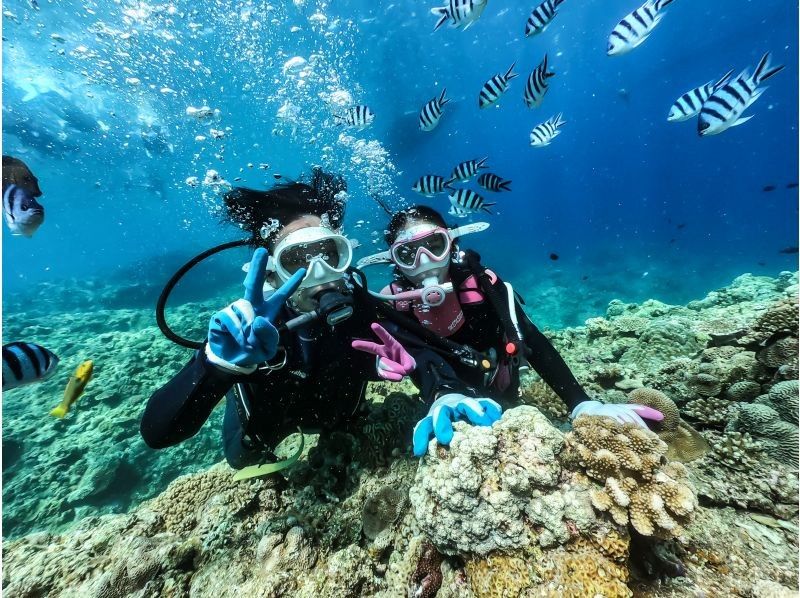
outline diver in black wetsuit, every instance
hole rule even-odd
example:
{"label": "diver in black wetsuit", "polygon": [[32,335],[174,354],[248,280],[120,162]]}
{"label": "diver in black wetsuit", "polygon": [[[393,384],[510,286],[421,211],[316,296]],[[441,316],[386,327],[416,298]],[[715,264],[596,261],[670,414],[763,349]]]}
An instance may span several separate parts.
{"label": "diver in black wetsuit", "polygon": [[[244,297],[212,316],[208,339],[188,364],[149,399],[141,423],[141,435],[151,448],[163,448],[182,442],[197,433],[219,401],[227,395],[223,432],[225,457],[235,469],[274,458],[269,450],[299,426],[325,430],[346,429],[365,393],[367,381],[395,376],[388,369],[408,359],[401,346],[381,329],[382,346],[364,341],[354,349],[352,342],[372,337],[371,324],[376,327],[376,301],[360,286],[347,281],[352,253],[350,242],[338,233],[344,214],[344,202],[336,198],[345,182],[316,170],[310,185],[300,183],[278,186],[267,192],[235,189],[224,198],[230,217],[252,233],[257,248],[247,272]],[[461,388],[465,385],[451,377],[452,371],[441,371],[423,383],[434,392]],[[481,413],[468,418],[474,424],[492,423]],[[430,359],[428,350],[421,344],[415,352],[420,360]],[[264,294],[265,281],[275,290]]]}
{"label": "diver in black wetsuit", "polygon": [[[427,206],[415,206],[394,214],[385,237],[390,250],[360,260],[359,266],[390,262],[396,267],[397,279],[376,296],[389,303],[395,310],[395,316],[387,315],[398,328],[386,326],[403,344],[416,361],[416,369],[409,374],[432,406],[429,415],[418,424],[414,432],[414,454],[425,454],[430,434],[446,445],[452,436],[452,414],[458,414],[467,397],[491,397],[501,400],[515,400],[518,395],[520,366],[530,364],[567,405],[573,418],[580,414],[609,416],[621,422],[632,422],[646,428],[643,418],[661,420],[664,415],[646,406],[603,404],[590,398],[580,385],[559,353],[524,313],[519,296],[493,272],[481,265],[479,256],[471,250],[461,251],[455,244],[457,237],[487,229],[486,223],[475,223],[456,228],[448,228],[440,214]],[[486,369],[469,367],[446,350],[435,352],[426,349],[435,345],[437,338],[468,346],[489,357]],[[430,387],[431,382],[443,376],[462,385],[457,396]],[[418,340],[405,336],[405,330],[414,331]],[[417,355],[417,349],[425,348],[424,355]]]}

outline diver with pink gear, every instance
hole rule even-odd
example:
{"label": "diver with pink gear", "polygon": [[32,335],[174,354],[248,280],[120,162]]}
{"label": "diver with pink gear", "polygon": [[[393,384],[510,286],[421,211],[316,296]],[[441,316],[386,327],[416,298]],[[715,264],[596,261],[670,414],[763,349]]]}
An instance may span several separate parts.
{"label": "diver with pink gear", "polygon": [[[437,211],[425,206],[415,206],[396,213],[390,221],[386,235],[389,250],[361,259],[359,267],[387,263],[395,266],[395,281],[379,292],[370,294],[390,304],[396,313],[383,327],[373,324],[373,330],[384,344],[354,341],[353,348],[376,354],[379,376],[396,381],[408,374],[420,389],[422,397],[430,407],[429,414],[415,426],[413,442],[415,455],[426,454],[431,436],[446,446],[453,437],[452,421],[465,419],[476,425],[490,425],[501,417],[502,408],[497,401],[515,401],[518,396],[520,369],[530,365],[567,405],[573,418],[582,415],[609,416],[623,423],[634,423],[646,428],[645,419],[660,421],[664,417],[659,411],[642,405],[606,404],[591,399],[580,385],[559,353],[522,310],[522,301],[510,285],[480,263],[480,257],[472,250],[460,250],[456,241],[465,235],[486,230],[488,223],[475,223],[456,228],[449,227]],[[430,381],[449,381],[433,386]],[[406,330],[413,330],[415,335],[405,335]]]}

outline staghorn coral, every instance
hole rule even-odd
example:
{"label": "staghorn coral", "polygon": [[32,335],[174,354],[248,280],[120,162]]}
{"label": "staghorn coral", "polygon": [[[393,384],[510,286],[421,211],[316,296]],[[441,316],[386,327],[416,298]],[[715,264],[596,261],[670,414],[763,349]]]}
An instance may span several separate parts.
{"label": "staghorn coral", "polygon": [[795,467],[798,465],[798,426],[782,420],[778,411],[766,405],[756,403],[748,404],[739,404],[739,408],[735,412],[735,416],[725,429],[731,431],[747,432],[762,444],[766,453],[779,462]]}
{"label": "staghorn coral", "polygon": [[406,500],[406,493],[399,489],[385,486],[366,500],[362,510],[362,522],[364,535],[369,539],[374,540],[382,532],[393,524],[402,513]]}
{"label": "staghorn coral", "polygon": [[626,567],[611,560],[598,553],[587,540],[582,540],[547,554],[545,558],[535,563],[536,572],[543,580],[530,595],[537,596],[557,596],[565,598],[584,598],[590,596],[601,596],[605,598],[627,598],[633,595],[627,584],[629,575]]}
{"label": "staghorn coral", "polygon": [[682,409],[683,414],[703,425],[710,426],[724,426],[730,419],[732,410],[737,404],[723,399],[715,398],[705,398],[689,401]]}
{"label": "staghorn coral", "polygon": [[653,433],[634,424],[621,425],[610,418],[582,416],[574,422],[573,430],[567,437],[567,462],[575,462],[584,467],[588,476],[604,486],[590,490],[592,504],[596,510],[609,514],[617,525],[625,525],[629,522],[642,535],[669,538],[681,535],[684,525],[689,522],[696,505],[696,499],[684,466],[677,462],[666,462],[667,445]]}
{"label": "staghorn coral", "polygon": [[523,403],[534,406],[550,418],[563,418],[567,416],[567,409],[566,405],[560,397],[542,380],[538,380],[520,387],[520,397]]}
{"label": "staghorn coral", "polygon": [[680,418],[679,410],[673,401],[663,393],[657,390],[649,388],[640,388],[632,391],[628,396],[627,402],[649,406],[660,411],[664,416],[663,421],[648,423],[668,446],[667,459],[685,462],[689,462],[702,456],[707,453],[709,449],[708,444],[701,434]]}
{"label": "staghorn coral", "polygon": [[737,382],[730,386],[725,393],[727,399],[736,402],[750,402],[761,393],[761,385],[752,381],[747,380],[745,381]]}
{"label": "staghorn coral", "polygon": [[785,332],[797,335],[798,329],[798,302],[796,296],[779,300],[771,304],[751,325],[747,333],[740,341],[743,344],[755,343],[762,344],[775,334]]}
{"label": "staghorn coral", "polygon": [[466,562],[465,568],[470,587],[477,598],[503,598],[523,595],[524,591],[530,588],[532,581],[531,571],[525,559],[515,556],[498,553],[493,553],[482,558],[471,559]]}

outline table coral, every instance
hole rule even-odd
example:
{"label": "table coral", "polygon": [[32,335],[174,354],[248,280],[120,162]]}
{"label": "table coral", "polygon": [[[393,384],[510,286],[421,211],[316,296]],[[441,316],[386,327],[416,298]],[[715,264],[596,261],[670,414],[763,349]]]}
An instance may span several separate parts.
{"label": "table coral", "polygon": [[634,424],[620,424],[611,418],[583,416],[574,421],[573,430],[567,437],[568,454],[566,460],[578,463],[585,468],[587,475],[603,486],[591,490],[590,494],[593,506],[600,512],[608,513],[617,525],[625,525],[629,522],[641,535],[668,538],[679,536],[690,519],[697,502],[685,467],[677,462],[666,462],[667,445],[653,433]]}

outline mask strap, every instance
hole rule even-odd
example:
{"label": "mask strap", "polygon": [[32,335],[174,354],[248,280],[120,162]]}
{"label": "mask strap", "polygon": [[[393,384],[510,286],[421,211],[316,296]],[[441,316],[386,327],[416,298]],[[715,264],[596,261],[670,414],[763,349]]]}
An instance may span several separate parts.
{"label": "mask strap", "polygon": [[360,268],[366,266],[392,262],[391,255],[390,251],[386,251],[361,258],[357,263],[357,267]]}
{"label": "mask strap", "polygon": [[489,223],[485,222],[475,222],[477,223],[472,223],[452,229],[448,229],[451,239],[476,232],[481,232],[489,228]]}

